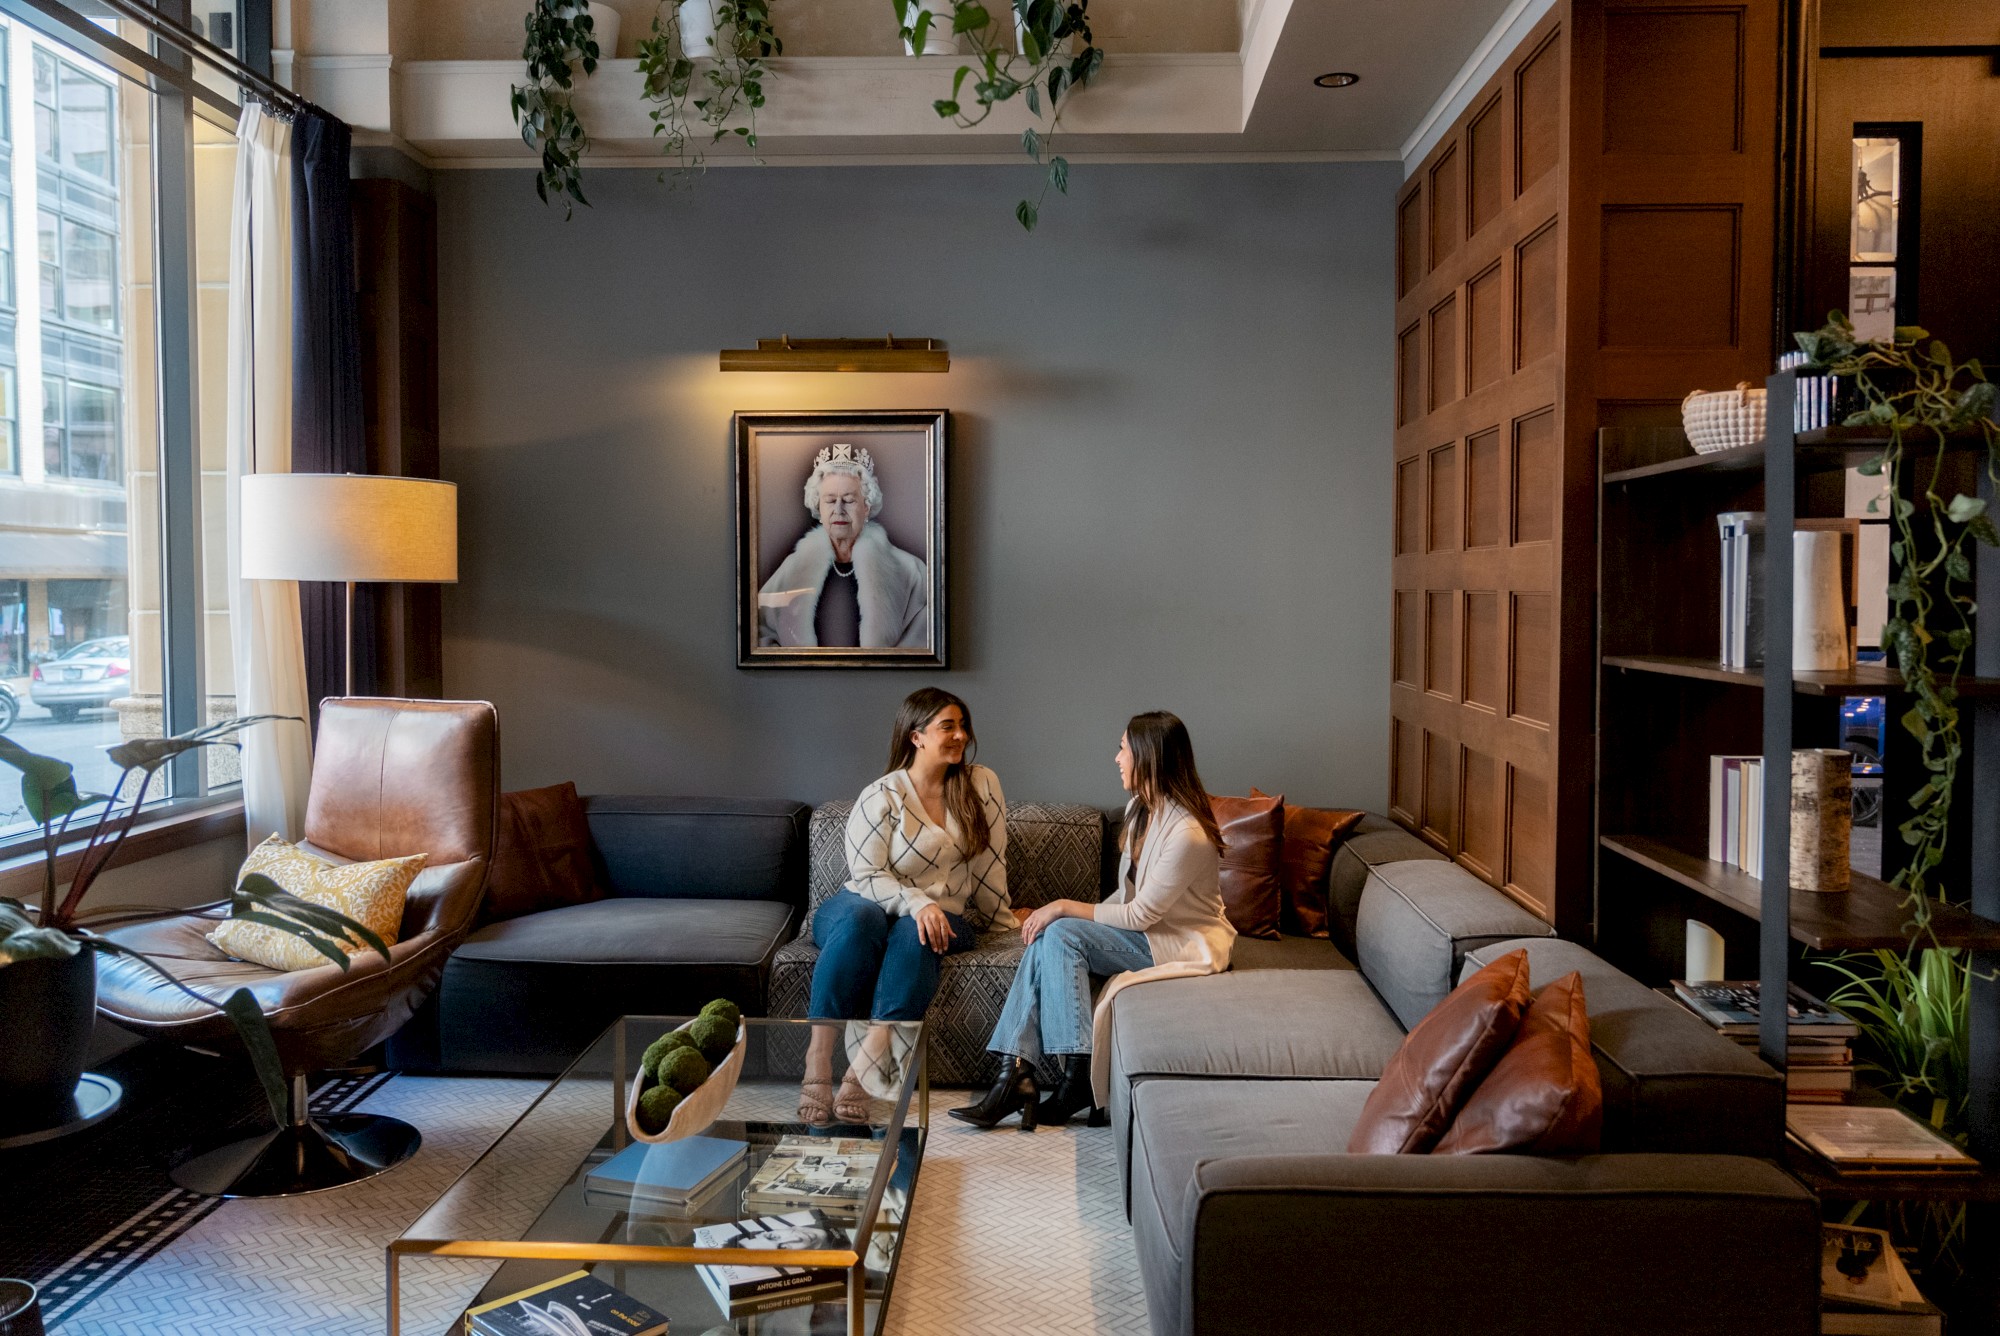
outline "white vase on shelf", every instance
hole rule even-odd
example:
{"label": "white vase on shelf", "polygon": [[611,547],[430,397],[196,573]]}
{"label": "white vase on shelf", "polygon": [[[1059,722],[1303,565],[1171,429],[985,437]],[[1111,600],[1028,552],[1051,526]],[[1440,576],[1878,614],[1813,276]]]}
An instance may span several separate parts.
{"label": "white vase on shelf", "polygon": [[931,3],[913,4],[909,12],[910,23],[913,27],[919,12],[930,12],[931,22],[926,32],[922,52],[915,50],[912,42],[905,38],[903,44],[907,55],[959,55],[962,50],[959,38],[953,31],[953,12],[948,0],[931,0]]}
{"label": "white vase on shelf", "polygon": [[[622,13],[600,0],[597,4],[573,3],[565,9],[565,17],[573,18],[586,12],[592,20],[592,35],[599,48],[598,59],[602,61],[614,58],[622,22]],[[580,54],[572,50],[572,64],[581,59]]]}
{"label": "white vase on shelf", "polygon": [[683,0],[676,10],[676,20],[680,35],[683,52],[690,59],[713,58],[717,49],[717,27],[711,0]]}

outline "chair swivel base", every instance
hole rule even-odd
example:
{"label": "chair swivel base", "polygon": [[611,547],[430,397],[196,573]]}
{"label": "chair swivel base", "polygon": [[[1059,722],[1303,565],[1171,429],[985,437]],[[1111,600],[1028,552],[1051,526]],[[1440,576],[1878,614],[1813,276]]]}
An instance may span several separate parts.
{"label": "chair swivel base", "polygon": [[348,1112],[315,1116],[304,1124],[284,1127],[198,1154],[176,1165],[169,1176],[180,1188],[206,1196],[259,1198],[297,1195],[326,1190],[369,1179],[407,1160],[421,1146],[420,1130],[403,1121],[375,1114]]}

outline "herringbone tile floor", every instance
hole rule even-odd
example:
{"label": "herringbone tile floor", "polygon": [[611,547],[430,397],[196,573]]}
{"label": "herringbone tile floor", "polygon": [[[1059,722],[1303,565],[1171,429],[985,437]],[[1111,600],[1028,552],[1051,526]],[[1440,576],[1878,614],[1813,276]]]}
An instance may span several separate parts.
{"label": "herringbone tile floor", "polygon": [[[384,1330],[382,1250],[509,1124],[542,1087],[538,1082],[400,1078],[374,1089],[357,1107],[407,1118],[424,1130],[424,1146],[412,1163],[368,1183],[328,1194],[272,1201],[227,1201],[199,1218],[163,1248],[59,1317],[59,1336],[158,1336],[165,1334],[372,1336]],[[973,1096],[940,1090],[933,1097],[932,1137],[924,1159],[886,1329],[887,1336],[1145,1336],[1145,1308],[1118,1188],[1111,1134],[1106,1130],[976,1131],[948,1119],[943,1110]],[[403,1268],[404,1331],[445,1336],[494,1263],[426,1258]],[[548,1162],[567,1175],[586,1146],[550,1145]],[[523,1209],[538,1201],[546,1186],[522,1182]]]}

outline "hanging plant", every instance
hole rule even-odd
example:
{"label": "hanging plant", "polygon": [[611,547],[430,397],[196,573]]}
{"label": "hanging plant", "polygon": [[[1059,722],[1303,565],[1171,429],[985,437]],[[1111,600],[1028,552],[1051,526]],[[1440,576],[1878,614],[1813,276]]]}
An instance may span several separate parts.
{"label": "hanging plant", "polygon": [[[951,32],[970,41],[977,64],[960,66],[953,77],[951,96],[932,103],[939,116],[967,129],[982,123],[996,107],[1018,95],[1038,121],[1044,117],[1043,100],[1046,96],[1048,115],[1047,129],[1027,128],[1022,135],[1023,150],[1042,169],[1040,189],[1034,198],[1019,200],[1014,215],[1024,229],[1033,231],[1050,187],[1066,195],[1070,164],[1051,150],[1069,99],[1093,77],[1102,65],[1103,53],[1094,43],[1087,15],[1088,0],[1064,5],[1056,0],[1011,0],[1017,51],[1008,46],[1006,33],[977,0],[949,0]],[[943,17],[945,0],[893,0],[901,37],[913,51],[922,51],[932,26]],[[972,80],[970,107],[963,100],[968,79]]]}
{"label": "hanging plant", "polygon": [[[656,12],[649,37],[637,45],[645,98],[655,104],[650,114],[664,154],[675,159],[680,174],[699,172],[705,164],[704,145],[695,142],[694,125],[708,128],[707,145],[734,134],[754,153],[757,147],[756,112],[765,105],[766,59],[783,53],[782,43],[772,23],[768,0],[711,0],[663,0]],[[712,24],[684,25],[682,13],[692,5],[706,8],[689,17],[714,19]],[[689,41],[695,29],[712,36],[706,41]]]}
{"label": "hanging plant", "polygon": [[579,64],[585,76],[595,72],[600,53],[587,0],[537,0],[525,19],[526,39],[523,52],[528,82],[511,87],[510,105],[524,142],[542,156],[536,179],[537,195],[547,204],[553,195],[563,200],[566,220],[573,214],[573,203],[589,206],[580,186],[581,162],[590,142],[573,106],[575,69]]}

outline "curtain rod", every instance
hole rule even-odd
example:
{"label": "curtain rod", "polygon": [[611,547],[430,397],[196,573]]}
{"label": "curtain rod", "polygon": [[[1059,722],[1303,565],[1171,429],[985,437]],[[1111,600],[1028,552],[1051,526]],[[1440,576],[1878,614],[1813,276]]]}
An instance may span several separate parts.
{"label": "curtain rod", "polygon": [[135,22],[192,56],[224,71],[250,92],[289,111],[320,110],[314,104],[247,65],[227,51],[136,0],[95,0],[100,4]]}

